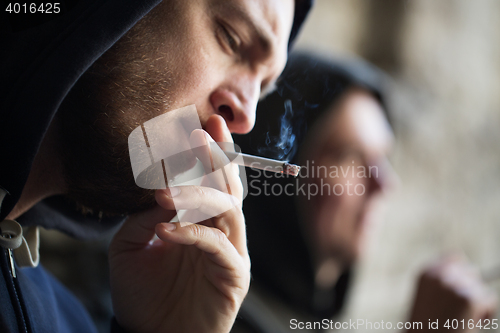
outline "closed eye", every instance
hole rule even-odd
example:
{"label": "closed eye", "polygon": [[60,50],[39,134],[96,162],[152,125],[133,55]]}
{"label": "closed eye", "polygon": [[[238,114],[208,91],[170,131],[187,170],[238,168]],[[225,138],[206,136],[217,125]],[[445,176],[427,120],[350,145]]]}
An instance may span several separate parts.
{"label": "closed eye", "polygon": [[237,53],[241,44],[238,37],[236,36],[234,32],[230,31],[230,30],[226,25],[222,23],[218,23],[218,27],[219,33],[218,35],[222,35],[223,39],[223,42],[232,52]]}

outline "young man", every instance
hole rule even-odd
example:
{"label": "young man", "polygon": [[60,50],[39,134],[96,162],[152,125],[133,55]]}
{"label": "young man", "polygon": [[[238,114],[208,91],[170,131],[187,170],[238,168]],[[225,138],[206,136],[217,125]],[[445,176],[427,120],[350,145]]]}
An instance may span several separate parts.
{"label": "young man", "polygon": [[[16,6],[2,13],[2,58],[0,144],[2,163],[0,175],[1,221],[2,239],[0,293],[1,301],[0,332],[89,332],[96,331],[80,304],[40,267],[20,269],[20,261],[36,266],[36,235],[23,238],[16,224],[56,228],[79,237],[95,235],[118,224],[124,215],[130,215],[116,235],[110,248],[111,284],[115,317],[112,330],[136,332],[228,332],[248,289],[250,278],[241,193],[232,193],[239,203],[230,210],[202,223],[180,228],[167,223],[175,214],[172,197],[176,195],[176,205],[214,207],[221,204],[219,190],[184,186],[180,192],[143,190],[134,184],[126,141],[132,130],[146,121],[168,111],[194,104],[207,137],[217,142],[232,142],[231,133],[246,133],[252,129],[258,98],[271,88],[285,65],[289,46],[310,6],[310,1],[276,0],[249,1],[245,0],[218,1],[214,0],[124,2],[116,0],[84,0],[59,4],[42,4],[28,10]],[[242,188],[239,178],[234,170],[226,175],[231,188]],[[150,242],[155,234],[163,241]],[[75,207],[87,215],[77,213]]]}

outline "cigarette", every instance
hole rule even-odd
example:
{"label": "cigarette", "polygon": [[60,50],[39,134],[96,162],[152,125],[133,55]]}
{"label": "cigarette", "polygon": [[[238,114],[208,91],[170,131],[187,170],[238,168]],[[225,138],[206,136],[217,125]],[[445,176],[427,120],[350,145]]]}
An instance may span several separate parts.
{"label": "cigarette", "polygon": [[[288,161],[281,161],[242,153],[223,151],[226,155],[232,162],[242,166],[263,170],[278,173],[282,173],[297,177],[300,170],[300,166],[288,163]],[[242,156],[242,159],[237,158],[238,156]]]}

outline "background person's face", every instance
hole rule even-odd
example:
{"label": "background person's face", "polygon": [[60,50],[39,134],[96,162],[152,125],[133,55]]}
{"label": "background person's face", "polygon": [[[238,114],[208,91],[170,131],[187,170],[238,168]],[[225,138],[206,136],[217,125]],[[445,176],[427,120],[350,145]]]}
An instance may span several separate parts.
{"label": "background person's face", "polygon": [[[319,189],[323,186],[323,194],[312,197],[308,207],[310,219],[305,222],[316,254],[323,258],[335,258],[345,265],[350,264],[357,259],[362,250],[367,229],[376,217],[375,214],[380,193],[389,183],[393,177],[387,158],[393,140],[392,133],[379,103],[370,93],[356,88],[345,93],[339,102],[333,106],[326,120],[315,132],[317,137],[310,142],[313,148],[309,158],[314,161],[315,177],[309,181],[317,184]],[[328,196],[327,187],[332,191]]]}
{"label": "background person's face", "polygon": [[138,188],[134,183],[128,154],[127,139],[132,130],[146,121],[163,113],[195,103],[203,127],[209,117],[215,113],[223,116],[231,133],[247,133],[253,127],[257,102],[262,91],[268,89],[278,77],[286,63],[288,40],[293,20],[294,0],[265,0],[255,1],[241,0],[221,1],[209,0],[169,1],[165,0],[137,24],[89,69],[76,84],[62,105],[62,153],[69,195],[84,208],[117,214],[132,213],[154,205],[154,193]]}

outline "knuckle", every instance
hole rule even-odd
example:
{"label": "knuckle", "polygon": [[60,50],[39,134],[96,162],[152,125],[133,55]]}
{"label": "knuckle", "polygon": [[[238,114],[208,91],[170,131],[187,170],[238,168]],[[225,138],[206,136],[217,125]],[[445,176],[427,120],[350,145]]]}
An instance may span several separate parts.
{"label": "knuckle", "polygon": [[217,254],[221,253],[223,249],[227,246],[227,242],[228,240],[225,234],[220,230],[216,228],[211,228],[213,231],[213,237],[216,244],[219,244],[219,246],[217,246],[213,254]]}
{"label": "knuckle", "polygon": [[225,245],[227,240],[227,236],[224,233],[224,232],[217,228],[212,228],[214,232],[214,237],[216,242],[222,245]]}
{"label": "knuckle", "polygon": [[194,241],[193,244],[195,245],[199,243],[200,239],[204,238],[205,234],[204,228],[201,226],[197,224],[194,224],[190,226],[191,235],[192,235]]}
{"label": "knuckle", "polygon": [[204,197],[206,195],[206,191],[202,188],[204,187],[197,186],[193,186],[193,194],[199,197]]}

